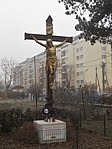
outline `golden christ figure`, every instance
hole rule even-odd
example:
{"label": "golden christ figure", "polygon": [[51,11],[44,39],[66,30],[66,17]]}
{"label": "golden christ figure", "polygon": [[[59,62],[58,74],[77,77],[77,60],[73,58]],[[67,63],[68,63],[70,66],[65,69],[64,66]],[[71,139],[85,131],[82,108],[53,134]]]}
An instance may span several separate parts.
{"label": "golden christ figure", "polygon": [[32,35],[31,36],[37,43],[46,48],[47,59],[46,60],[46,67],[45,68],[46,72],[49,76],[49,84],[50,88],[52,88],[56,74],[57,64],[56,49],[56,48],[61,46],[64,45],[67,40],[67,38],[62,42],[60,44],[54,45],[53,46],[52,39],[47,39],[47,43],[45,44],[44,44],[39,41]]}

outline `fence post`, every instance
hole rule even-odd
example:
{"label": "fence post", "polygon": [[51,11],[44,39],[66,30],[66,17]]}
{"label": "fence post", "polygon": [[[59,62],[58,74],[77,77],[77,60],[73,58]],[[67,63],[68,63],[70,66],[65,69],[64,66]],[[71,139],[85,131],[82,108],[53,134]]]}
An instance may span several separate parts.
{"label": "fence post", "polygon": [[75,127],[76,137],[76,141],[74,145],[73,144],[72,149],[79,149],[79,119],[77,118],[75,122]]}
{"label": "fence post", "polygon": [[72,149],[79,149],[79,120],[77,119],[75,123],[75,127],[76,135],[76,142],[72,147]]}
{"label": "fence post", "polygon": [[76,124],[76,149],[79,149],[79,119],[77,119]]}
{"label": "fence post", "polygon": [[104,136],[106,136],[106,119],[104,115]]}
{"label": "fence post", "polygon": [[82,120],[81,113],[81,109],[79,112],[79,123],[80,129],[82,126]]}
{"label": "fence post", "polygon": [[84,120],[86,120],[86,113],[85,104],[84,97],[83,86],[81,89],[81,99],[82,97],[81,101],[82,100],[83,112],[84,116]]}

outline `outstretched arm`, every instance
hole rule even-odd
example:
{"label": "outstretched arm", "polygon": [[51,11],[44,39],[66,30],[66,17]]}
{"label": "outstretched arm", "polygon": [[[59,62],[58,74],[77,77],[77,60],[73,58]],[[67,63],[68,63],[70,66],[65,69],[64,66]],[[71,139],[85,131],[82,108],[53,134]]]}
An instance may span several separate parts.
{"label": "outstretched arm", "polygon": [[35,41],[36,42],[42,46],[47,48],[46,44],[44,44],[40,42],[32,35],[31,36]]}
{"label": "outstretched arm", "polygon": [[57,45],[55,46],[58,47],[59,47],[65,44],[68,38],[67,37],[64,41]]}

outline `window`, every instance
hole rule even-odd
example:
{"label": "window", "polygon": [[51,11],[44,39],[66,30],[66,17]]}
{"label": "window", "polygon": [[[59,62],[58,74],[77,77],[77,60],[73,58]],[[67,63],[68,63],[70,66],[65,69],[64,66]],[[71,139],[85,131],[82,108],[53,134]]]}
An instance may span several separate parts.
{"label": "window", "polygon": [[83,67],[83,63],[80,63],[80,67]]}
{"label": "window", "polygon": [[32,79],[28,81],[30,82],[28,83],[33,83],[33,79]]}
{"label": "window", "polygon": [[31,64],[30,63],[29,68],[32,68],[34,66]]}
{"label": "window", "polygon": [[61,53],[61,57],[65,56],[66,55],[65,51],[62,51]]}
{"label": "window", "polygon": [[63,57],[67,55],[68,54],[68,50],[63,50],[65,51],[61,51],[61,57]]}
{"label": "window", "polygon": [[83,51],[83,47],[80,47],[80,51]]}
{"label": "window", "polygon": [[81,84],[84,84],[84,80],[80,80]]}
{"label": "window", "polygon": [[78,55],[80,56],[76,56],[77,61],[78,60],[83,59],[83,55]]}
{"label": "window", "polygon": [[77,72],[77,76],[79,76],[79,72]]}
{"label": "window", "polygon": [[62,79],[66,79],[66,73],[62,73]]}
{"label": "window", "polygon": [[77,64],[77,68],[79,68],[79,64]]}
{"label": "window", "polygon": [[84,80],[77,80],[77,84],[84,84]]}
{"label": "window", "polygon": [[105,53],[106,49],[106,45],[105,47],[102,47],[102,51],[104,51]]}
{"label": "window", "polygon": [[80,55],[80,59],[83,59],[83,55]]}
{"label": "window", "polygon": [[62,71],[66,71],[68,67],[69,66],[66,65],[62,66]]}
{"label": "window", "polygon": [[102,55],[102,59],[106,59],[106,55]]}
{"label": "window", "polygon": [[76,56],[76,59],[79,60],[79,56]]}
{"label": "window", "polygon": [[66,61],[68,61],[68,57],[66,57]]}
{"label": "window", "polygon": [[80,84],[80,80],[77,80],[77,84]]}
{"label": "window", "polygon": [[66,81],[63,80],[62,83],[63,87],[64,86],[66,85]]}
{"label": "window", "polygon": [[33,69],[30,69],[30,73],[34,72],[33,71]]}
{"label": "window", "polygon": [[80,74],[81,77],[83,75],[83,71],[81,71]]}
{"label": "window", "polygon": [[33,74],[32,73],[29,77],[29,78],[33,78]]}
{"label": "window", "polygon": [[77,76],[82,76],[83,75],[83,71],[79,72],[77,72]]}
{"label": "window", "polygon": [[66,63],[66,59],[64,58],[63,57],[61,64],[65,64]]}
{"label": "window", "polygon": [[77,64],[77,68],[82,67],[83,67],[83,63],[79,63],[81,64]]}
{"label": "window", "polygon": [[105,85],[107,82],[107,80],[104,80]]}
{"label": "window", "polygon": [[77,48],[76,50],[77,54],[79,52],[79,48]]}

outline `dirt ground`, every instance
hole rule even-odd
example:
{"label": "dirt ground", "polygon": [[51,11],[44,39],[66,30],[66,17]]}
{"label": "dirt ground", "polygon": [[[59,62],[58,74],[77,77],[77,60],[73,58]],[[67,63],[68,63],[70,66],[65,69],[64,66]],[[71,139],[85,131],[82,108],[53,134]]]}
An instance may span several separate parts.
{"label": "dirt ground", "polygon": [[[68,141],[59,143],[43,144],[39,144],[37,143],[37,139],[34,132],[34,126],[32,122],[28,122],[23,125],[22,127],[17,130],[15,130],[11,133],[0,133],[0,149],[107,149],[112,149],[112,138],[108,138],[100,135],[90,130],[81,129],[78,134],[78,148],[77,148],[76,143],[77,145],[77,140],[75,128],[71,123],[66,120],[65,120],[67,124],[67,140]],[[18,108],[27,109],[29,106],[31,109],[35,109],[35,101],[27,100],[29,99],[20,100],[14,99],[12,100],[0,101],[0,109],[5,109]],[[43,107],[43,103],[41,103],[36,107],[41,108]],[[22,100],[22,102],[20,101]]]}
{"label": "dirt ground", "polygon": [[78,148],[76,148],[76,132],[73,126],[71,123],[67,123],[67,140],[68,141],[59,143],[43,144],[39,144],[37,143],[37,139],[35,136],[33,123],[30,122],[25,124],[24,123],[23,127],[12,133],[8,134],[0,134],[0,149],[112,149],[112,139],[104,137],[94,132],[85,130],[81,130],[79,133],[78,140]]}

